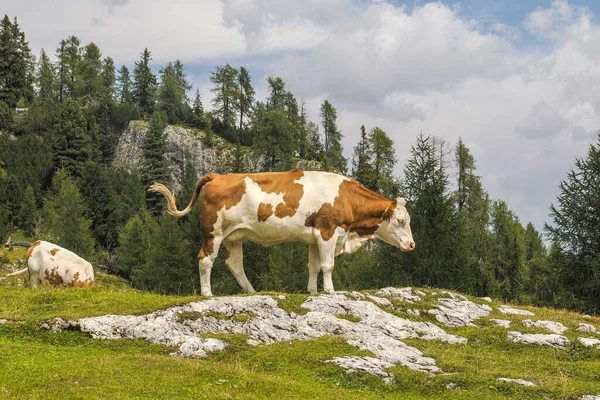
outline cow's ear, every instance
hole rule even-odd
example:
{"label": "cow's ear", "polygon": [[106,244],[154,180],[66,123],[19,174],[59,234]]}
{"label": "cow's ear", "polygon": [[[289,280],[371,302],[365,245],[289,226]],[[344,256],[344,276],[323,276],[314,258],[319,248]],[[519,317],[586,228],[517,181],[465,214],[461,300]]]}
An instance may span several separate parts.
{"label": "cow's ear", "polygon": [[393,216],[395,207],[390,207],[392,208],[387,208],[382,215],[382,219],[385,221],[389,221],[391,218]]}
{"label": "cow's ear", "polygon": [[405,198],[401,197],[398,197],[396,200],[397,205],[404,206],[406,205],[406,201]]}

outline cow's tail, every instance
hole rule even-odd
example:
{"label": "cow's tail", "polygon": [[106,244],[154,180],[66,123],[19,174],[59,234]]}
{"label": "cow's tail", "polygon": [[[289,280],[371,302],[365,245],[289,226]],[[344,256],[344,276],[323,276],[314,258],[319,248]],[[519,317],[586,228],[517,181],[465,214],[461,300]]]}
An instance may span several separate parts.
{"label": "cow's tail", "polygon": [[177,209],[175,197],[164,185],[159,183],[155,183],[149,187],[149,191],[160,193],[166,198],[167,202],[167,209],[169,214],[177,217],[181,217],[187,215],[191,210],[193,206],[198,199],[201,190],[204,185],[209,182],[216,178],[219,175],[215,173],[209,173],[200,179],[197,183],[192,197],[188,205],[184,210],[180,211]]}
{"label": "cow's tail", "polygon": [[16,276],[24,273],[28,271],[28,268],[24,268],[24,269],[14,272],[5,276],[9,277]]}

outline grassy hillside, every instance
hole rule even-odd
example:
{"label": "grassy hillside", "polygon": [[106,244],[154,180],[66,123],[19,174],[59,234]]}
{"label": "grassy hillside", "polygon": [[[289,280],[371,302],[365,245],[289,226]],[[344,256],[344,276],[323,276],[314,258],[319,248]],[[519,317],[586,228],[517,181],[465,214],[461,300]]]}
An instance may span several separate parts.
{"label": "grassy hillside", "polygon": [[[536,314],[535,318],[515,315],[502,315],[496,309],[500,303],[492,302],[492,315],[474,321],[477,327],[443,328],[449,333],[469,338],[468,344],[452,344],[414,339],[402,340],[433,358],[445,374],[433,375],[393,366],[394,383],[388,384],[378,377],[363,373],[348,373],[337,365],[322,362],[336,356],[370,354],[350,345],[342,337],[328,336],[316,340],[285,342],[254,347],[247,344],[245,335],[219,335],[231,345],[224,350],[211,353],[207,359],[187,359],[170,356],[174,349],[140,340],[97,340],[82,332],[68,331],[57,333],[41,329],[39,323],[59,317],[69,319],[108,314],[140,314],[203,298],[166,296],[136,291],[120,279],[98,273],[98,285],[91,289],[18,286],[15,278],[0,280],[0,319],[8,319],[8,323],[0,324],[0,397],[22,399],[39,398],[124,399],[141,398],[164,399],[186,398],[213,399],[370,399],[393,398],[411,399],[432,398],[467,399],[538,398],[579,398],[584,395],[600,394],[600,350],[579,344],[578,337],[600,337],[598,334],[575,331],[580,321],[600,327],[600,319],[558,310],[525,307]],[[490,322],[494,317],[513,321],[511,329],[529,333],[550,333],[540,328],[524,328],[520,321],[524,319],[543,319],[561,322],[569,329],[564,334],[572,343],[570,347],[562,349],[512,343],[507,337],[507,330]],[[409,318],[418,321],[435,321],[432,315],[425,313],[435,301],[434,289],[420,289],[427,294],[422,302],[411,304],[395,301],[396,309],[420,309],[422,316]],[[283,309],[297,311],[307,295],[287,295],[286,301],[279,304]],[[497,377],[520,378],[535,382],[535,388],[496,381]],[[408,318],[403,311],[394,311],[399,317]],[[11,253],[11,262],[18,259],[19,253]],[[480,299],[468,298],[480,304],[490,304]],[[445,387],[454,383],[455,389]]]}

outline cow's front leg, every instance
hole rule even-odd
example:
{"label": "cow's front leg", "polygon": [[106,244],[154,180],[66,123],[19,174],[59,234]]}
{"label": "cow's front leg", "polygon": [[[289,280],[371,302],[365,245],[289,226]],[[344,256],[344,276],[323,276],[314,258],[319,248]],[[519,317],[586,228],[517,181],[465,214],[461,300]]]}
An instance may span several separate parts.
{"label": "cow's front leg", "polygon": [[321,269],[323,273],[323,287],[324,291],[332,294],[335,292],[332,279],[332,273],[334,268],[335,248],[337,240],[337,235],[333,235],[328,241],[320,240],[318,241],[318,245],[321,264]]}
{"label": "cow's front leg", "polygon": [[227,242],[226,239],[223,243],[227,251],[227,256],[225,262],[231,272],[238,282],[241,288],[247,293],[254,293],[255,291],[248,279],[245,273],[243,265],[243,256],[242,241]]}
{"label": "cow's front leg", "polygon": [[319,272],[321,268],[321,262],[319,253],[319,249],[317,245],[309,245],[309,254],[308,267],[309,271],[308,290],[309,294],[317,294],[317,280]]}

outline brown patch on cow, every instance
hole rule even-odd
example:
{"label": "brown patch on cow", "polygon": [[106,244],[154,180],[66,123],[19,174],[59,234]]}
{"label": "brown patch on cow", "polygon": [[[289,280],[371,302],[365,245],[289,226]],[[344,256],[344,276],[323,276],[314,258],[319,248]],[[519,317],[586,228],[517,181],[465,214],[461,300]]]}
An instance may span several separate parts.
{"label": "brown patch on cow", "polygon": [[92,279],[87,279],[83,281],[80,281],[79,278],[80,273],[78,272],[76,272],[73,277],[73,283],[72,281],[73,286],[78,287],[82,287],[91,286],[93,285],[93,281],[90,280]]}
{"label": "brown patch on cow", "polygon": [[61,249],[57,248],[55,248],[50,251],[50,252],[52,256],[53,256]]}
{"label": "brown patch on cow", "polygon": [[259,222],[263,222],[273,215],[273,208],[271,204],[267,204],[261,202],[258,207],[257,216]]}
{"label": "brown patch on cow", "polygon": [[203,246],[198,256],[201,259],[213,253],[214,237],[212,233],[215,228],[214,226],[218,219],[218,211],[224,208],[229,209],[238,204],[242,197],[246,191],[246,184],[244,180],[247,174],[233,174],[221,175],[215,174],[214,178],[204,186],[200,193],[200,222],[203,233],[204,241]]}
{"label": "brown patch on cow", "polygon": [[268,193],[283,194],[283,203],[279,203],[276,208],[274,214],[277,218],[291,217],[295,215],[304,192],[303,184],[294,182],[299,179],[305,174],[300,169],[287,172],[266,174],[254,174],[248,175],[253,181],[257,183],[263,192]]}
{"label": "brown patch on cow", "polygon": [[32,254],[35,248],[41,244],[41,241],[37,240],[31,247],[30,246],[26,252],[26,260],[28,261]]}
{"label": "brown patch on cow", "polygon": [[63,279],[57,271],[58,269],[58,265],[51,270],[46,269],[44,272],[44,275],[47,281],[52,285],[59,285],[64,283]]}
{"label": "brown patch on cow", "polygon": [[347,231],[356,233],[362,237],[370,237],[375,233],[383,220],[391,217],[396,207],[396,203],[381,196],[367,189],[355,181],[348,180],[342,182],[339,187],[338,195],[334,200],[333,206],[330,202],[323,204],[319,210],[311,214],[305,221],[305,226],[315,228],[319,230],[323,239],[327,241],[332,238],[338,226]]}

